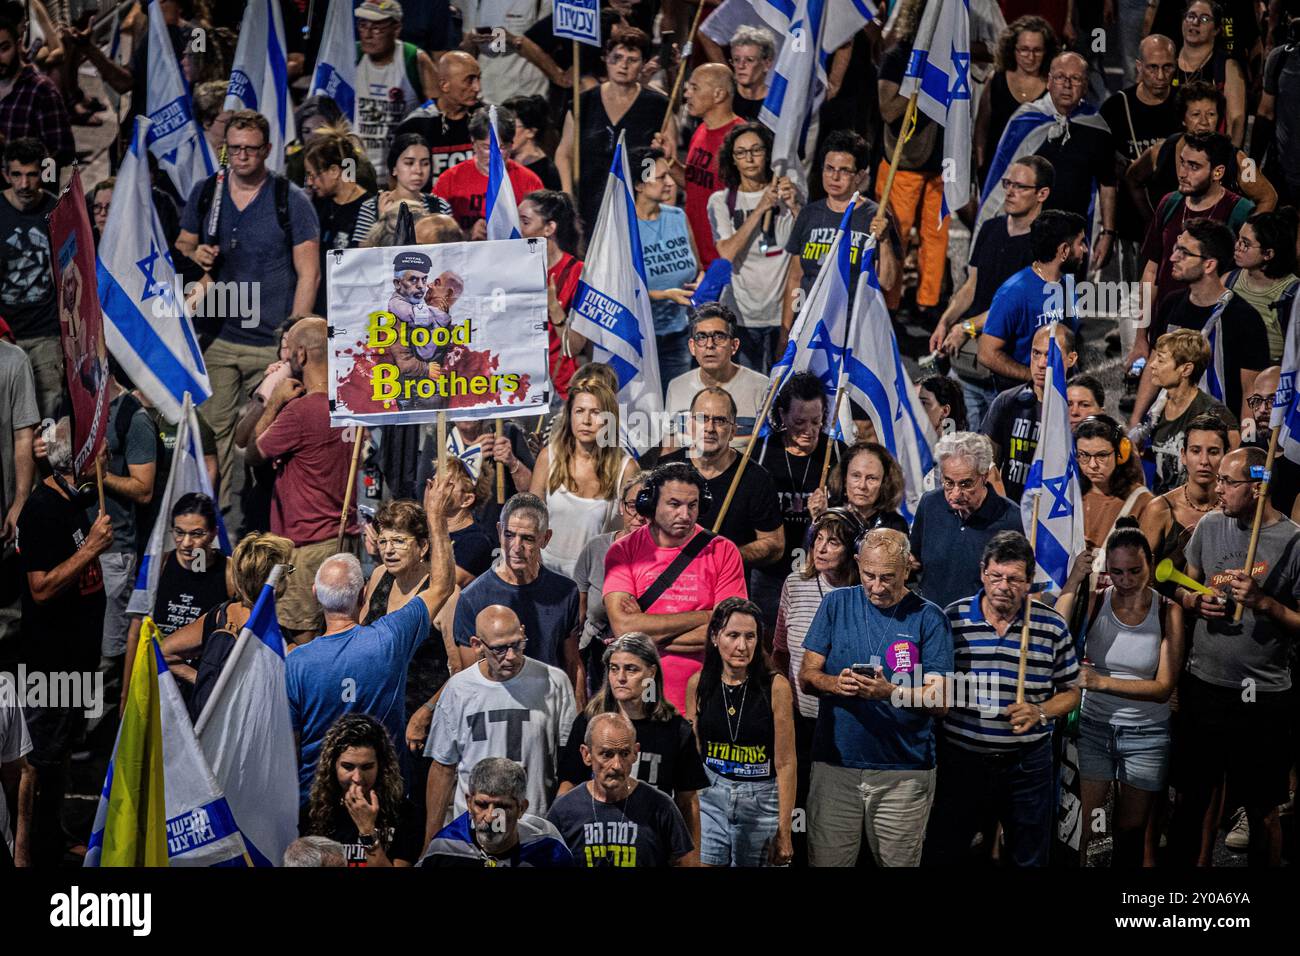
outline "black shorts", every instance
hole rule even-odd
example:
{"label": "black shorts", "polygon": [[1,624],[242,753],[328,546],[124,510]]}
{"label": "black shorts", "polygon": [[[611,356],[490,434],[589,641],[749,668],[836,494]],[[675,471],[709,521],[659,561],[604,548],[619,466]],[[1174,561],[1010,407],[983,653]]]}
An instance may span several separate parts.
{"label": "black shorts", "polygon": [[1243,701],[1243,689],[1218,687],[1186,673],[1179,684],[1179,709],[1174,738],[1173,784],[1179,791],[1207,791],[1221,783],[1226,775],[1230,789],[1242,803],[1255,808],[1270,809],[1287,801],[1292,753],[1290,742],[1293,720],[1293,691],[1257,692],[1253,701]]}

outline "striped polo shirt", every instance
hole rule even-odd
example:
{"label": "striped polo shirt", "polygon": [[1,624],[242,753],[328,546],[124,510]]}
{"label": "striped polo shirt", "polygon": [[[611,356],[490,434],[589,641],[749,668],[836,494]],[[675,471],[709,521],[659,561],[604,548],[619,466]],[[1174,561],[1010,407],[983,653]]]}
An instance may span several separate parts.
{"label": "striped polo shirt", "polygon": [[[1051,724],[1019,735],[1013,733],[1005,709],[1015,702],[1023,611],[1001,637],[985,618],[981,604],[983,589],[971,597],[955,601],[946,608],[954,639],[955,702],[943,720],[942,733],[947,741],[970,751],[1002,754],[1042,739],[1051,733]],[[1032,604],[1025,682],[1025,702],[1041,705],[1055,694],[1068,689],[1080,672],[1073,642],[1066,621],[1051,608],[1036,601]]]}

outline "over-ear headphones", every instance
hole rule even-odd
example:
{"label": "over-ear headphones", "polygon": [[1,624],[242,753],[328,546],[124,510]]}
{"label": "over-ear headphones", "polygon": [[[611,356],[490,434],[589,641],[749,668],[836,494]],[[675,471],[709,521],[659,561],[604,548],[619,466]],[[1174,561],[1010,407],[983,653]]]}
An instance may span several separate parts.
{"label": "over-ear headphones", "polygon": [[1117,449],[1117,463],[1121,465],[1128,461],[1132,453],[1132,442],[1120,426],[1108,416],[1087,416],[1076,429],[1076,435],[1078,428],[1088,422],[1096,422],[1103,426],[1109,433],[1107,437]]}
{"label": "over-ear headphones", "polygon": [[852,537],[852,551],[856,555],[868,530],[862,521],[851,509],[841,506],[827,508],[813,523],[813,541],[820,526],[829,517],[837,518],[847,525]]}
{"label": "over-ear headphones", "polygon": [[708,512],[713,505],[713,496],[702,475],[694,468],[683,462],[671,462],[658,466],[651,472],[638,492],[635,501],[635,511],[646,519],[652,519],[655,513],[661,488],[668,480],[694,484],[700,491],[699,509],[701,514]]}

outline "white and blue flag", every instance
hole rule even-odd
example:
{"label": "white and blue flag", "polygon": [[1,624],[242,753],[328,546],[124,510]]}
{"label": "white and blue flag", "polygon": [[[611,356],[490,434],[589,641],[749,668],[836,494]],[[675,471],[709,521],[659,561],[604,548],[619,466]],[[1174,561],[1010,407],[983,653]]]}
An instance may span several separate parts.
{"label": "white and blue flag", "polygon": [[1211,359],[1199,383],[1198,387],[1220,403],[1226,403],[1225,372],[1223,330],[1223,313],[1234,292],[1226,290],[1220,297],[1202,329],[1202,334],[1209,344]]}
{"label": "white and blue flag", "polygon": [[[648,426],[634,433],[634,444],[641,450],[658,444],[662,423],[664,389],[660,379],[655,332],[623,133],[619,135],[605,192],[569,315],[573,330],[593,343],[593,361],[608,363],[617,375],[619,404]],[[629,428],[626,415],[621,426]]]}
{"label": "white and blue flag", "polygon": [[1300,404],[1297,387],[1297,370],[1300,365],[1300,324],[1297,320],[1297,308],[1294,302],[1284,348],[1279,385],[1274,397],[1270,420],[1270,428],[1281,429],[1278,436],[1277,452],[1294,462],[1300,463]]}
{"label": "white and blue flag", "polygon": [[971,61],[969,0],[933,0],[927,5],[917,32],[918,40],[913,49],[905,77],[900,86],[900,94],[908,97],[919,88],[917,108],[944,128],[943,150],[944,190],[940,221],[969,201],[971,189],[972,106],[970,76]]}
{"label": "white and blue flag", "polygon": [[489,163],[485,201],[487,239],[518,239],[522,237],[513,187],[508,175],[504,156],[501,150],[497,128],[497,109],[495,105],[489,107]]}
{"label": "white and blue flag", "polygon": [[902,361],[892,323],[876,271],[876,245],[870,242],[866,250],[850,319],[846,355],[845,395],[840,407],[848,408],[850,398],[866,410],[874,426],[877,442],[885,446],[898,462],[903,472],[905,493],[899,511],[910,525],[923,492],[924,477],[934,468],[933,446],[937,438],[927,414],[921,404],[918,390],[908,374]]}
{"label": "white and blue flag", "polygon": [[[175,681],[162,655],[153,622],[148,620],[138,651],[148,654],[156,671],[159,709],[158,718],[162,731],[163,786],[166,822],[167,864],[172,867],[241,866],[246,864],[245,845],[226,799],[199,747],[190,718]],[[115,768],[110,760],[83,866],[101,867]]]}
{"label": "white and blue flag", "polygon": [[351,125],[356,126],[356,88],[357,44],[352,0],[331,0],[308,96],[323,95],[332,98]]}
{"label": "white and blue flag", "polygon": [[297,837],[299,794],[297,767],[298,756],[292,729],[285,673],[284,642],[276,617],[274,587],[285,566],[277,565],[264,587],[195,725],[198,741],[227,800],[253,863],[258,866],[278,865],[288,845]]}
{"label": "white and blue flag", "polygon": [[1068,118],[1058,113],[1048,93],[1038,99],[1021,105],[1012,116],[998,143],[982,192],[978,215],[972,235],[976,236],[985,221],[1003,213],[1005,193],[1001,183],[1010,165],[1021,157],[1034,154],[1047,142],[1060,140],[1064,144],[1069,142],[1071,124],[1089,127],[1108,132],[1109,127],[1090,102],[1082,101]]}
{"label": "white and blue flag", "polygon": [[[198,492],[216,501],[206,468],[196,411],[187,392],[184,401],[168,478],[146,552],[141,560],[127,610],[128,614],[153,615],[158,583],[170,540],[172,508],[182,496]],[[217,509],[216,516],[217,542],[223,553],[229,556],[232,547],[221,514]]]}
{"label": "white and blue flag", "polygon": [[138,115],[131,144],[118,172],[112,205],[97,252],[97,282],[108,348],[132,381],[170,423],[180,422],[184,396],[188,392],[196,405],[211,396],[211,386],[193,326],[176,295],[176,275],[167,240],[153,205],[145,142],[151,121]]}
{"label": "white and blue flag", "polygon": [[[1057,323],[1050,324],[1048,364],[1045,381],[1037,444],[1021,500],[1023,526],[1034,545],[1036,565],[1035,584],[1057,593],[1064,586],[1072,558],[1085,549],[1084,514],[1073,435],[1070,428],[1065,367],[1056,332]],[[1037,502],[1037,527],[1033,519],[1035,498]]]}
{"label": "white and blue flag", "polygon": [[196,185],[215,171],[215,164],[201,127],[192,112],[190,91],[181,73],[158,0],[153,0],[150,6],[148,47],[147,114],[151,122],[148,137],[149,150],[156,158],[160,167],[169,175],[181,196],[188,197]]}
{"label": "white and blue flag", "polygon": [[784,39],[769,80],[769,88],[758,119],[774,133],[771,161],[775,167],[804,186],[808,180],[807,164],[812,161],[811,148],[816,139],[817,113],[825,97],[830,56],[861,28],[876,17],[876,6],[867,0],[751,0],[754,11]]}
{"label": "white and blue flag", "polygon": [[228,110],[250,109],[259,112],[268,120],[270,127],[270,147],[266,165],[272,172],[283,173],[285,168],[285,146],[296,137],[292,107],[289,98],[285,36],[279,5],[268,0],[250,0],[244,12],[224,107]]}

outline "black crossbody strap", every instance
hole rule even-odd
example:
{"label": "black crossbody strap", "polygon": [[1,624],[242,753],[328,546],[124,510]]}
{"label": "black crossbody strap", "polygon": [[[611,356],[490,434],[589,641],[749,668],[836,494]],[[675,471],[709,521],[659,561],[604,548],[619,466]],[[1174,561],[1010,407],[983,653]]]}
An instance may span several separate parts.
{"label": "black crossbody strap", "polygon": [[716,535],[708,531],[702,530],[690,540],[674,560],[658,577],[644,594],[638,598],[638,605],[643,613],[648,612],[650,608],[676,580],[685,569],[702,551]]}

